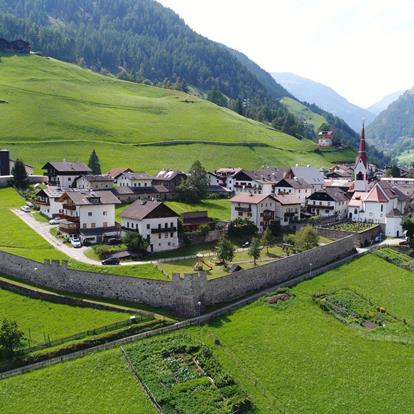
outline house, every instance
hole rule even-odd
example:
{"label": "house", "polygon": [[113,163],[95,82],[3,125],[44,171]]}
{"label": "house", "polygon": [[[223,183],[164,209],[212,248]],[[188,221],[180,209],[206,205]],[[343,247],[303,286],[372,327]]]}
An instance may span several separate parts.
{"label": "house", "polygon": [[355,192],[348,206],[348,218],[353,221],[358,222],[364,222],[376,224],[380,224],[386,236],[391,237],[402,237],[403,231],[401,224],[404,214],[408,212],[409,206],[409,197],[398,189],[400,188],[391,185],[385,182],[380,181],[375,183],[373,187],[368,192]]}
{"label": "house", "polygon": [[157,201],[143,201],[137,200],[130,206],[120,214],[122,221],[122,228],[124,232],[133,231],[138,232],[141,236],[147,240],[149,244],[148,250],[151,252],[157,252],[176,249],[179,247],[178,232],[178,214],[164,204]]}
{"label": "house", "polygon": [[115,182],[117,178],[124,173],[129,172],[134,172],[129,168],[112,168],[106,175],[110,176]]}
{"label": "house", "polygon": [[210,186],[222,186],[222,180],[217,174],[210,172],[207,173],[207,174],[209,185]]}
{"label": "house", "polygon": [[328,187],[326,189],[315,192],[307,198],[307,208],[309,213],[322,217],[330,217],[345,218],[347,215],[347,209],[350,198],[347,193],[338,188]]}
{"label": "house", "polygon": [[114,180],[111,176],[105,175],[87,175],[76,178],[74,182],[74,187],[79,189],[94,190],[110,190],[113,188]]}
{"label": "house", "polygon": [[281,193],[274,196],[276,203],[275,219],[279,221],[281,226],[287,226],[291,224],[299,222],[301,218],[301,207],[302,203],[301,198],[295,195],[291,194],[283,194]]}
{"label": "house", "polygon": [[51,219],[59,216],[63,211],[63,202],[59,201],[59,200],[65,192],[61,188],[49,186],[48,187],[39,191],[36,196],[34,203],[39,209],[40,213],[45,216]]}
{"label": "house", "polygon": [[337,164],[336,166],[331,169],[326,173],[326,177],[330,179],[335,179],[352,180],[354,175],[354,167],[353,165],[345,164]]}
{"label": "house", "polygon": [[115,182],[117,187],[125,187],[136,188],[143,187],[143,188],[147,187],[151,187],[153,183],[153,178],[145,172],[124,172],[116,178]]}
{"label": "house", "polygon": [[320,131],[318,135],[318,146],[321,147],[331,147],[333,146],[334,134],[335,136],[334,131]]}
{"label": "house", "polygon": [[233,220],[238,217],[245,218],[254,223],[261,233],[267,226],[274,223],[276,219],[276,208],[277,200],[271,195],[241,193],[230,199],[231,205],[231,219]]}
{"label": "house", "polygon": [[237,172],[241,171],[241,168],[232,168],[224,167],[226,168],[221,168],[217,169],[214,173],[219,179],[219,185],[220,185],[227,188],[231,191],[233,191],[233,177]]}
{"label": "house", "polygon": [[275,185],[283,178],[284,178],[287,171],[275,168],[264,168],[256,171],[252,171],[240,170],[233,175],[231,181],[229,179],[230,187],[227,187],[237,195],[241,193],[264,194],[273,194]]}
{"label": "house", "polygon": [[187,178],[187,174],[183,172],[176,171],[172,170],[162,170],[157,173],[153,179],[153,186],[161,185],[168,189],[169,193],[176,193],[178,188],[183,181]]}
{"label": "house", "polygon": [[79,177],[85,175],[91,174],[91,169],[82,163],[76,163],[64,161],[52,161],[45,164],[42,169],[47,171],[43,174],[48,177],[48,184],[52,186],[56,186],[65,189],[73,187],[75,180]]}
{"label": "house", "polygon": [[202,226],[211,226],[214,221],[208,215],[208,211],[194,211],[190,212],[186,212],[181,214],[183,228],[184,232],[189,232],[196,231]]}
{"label": "house", "polygon": [[293,195],[299,199],[303,207],[305,206],[306,202],[306,198],[310,196],[314,190],[313,190],[312,186],[302,179],[293,178],[284,178],[278,182],[274,187],[274,192],[277,196],[277,194],[286,194]]}
{"label": "house", "polygon": [[297,179],[304,180],[312,187],[314,191],[318,191],[324,188],[324,180],[325,178],[321,170],[313,167],[307,166],[306,167],[300,166],[296,166],[289,169],[285,174],[284,178]]}
{"label": "house", "polygon": [[149,187],[115,187],[112,191],[117,198],[123,203],[130,203],[139,200],[149,201],[154,200],[162,201],[165,200],[170,199],[171,194],[166,187],[159,185],[155,186],[153,185]]}
{"label": "house", "polygon": [[120,202],[111,191],[100,191],[77,190],[73,191],[67,191],[57,200],[62,203],[62,212],[59,217],[67,220],[59,224],[59,231],[67,237],[76,234],[80,237],[83,242],[86,240],[92,243],[103,242],[105,239],[114,237],[119,238],[121,229],[119,225],[115,220],[115,208]]}

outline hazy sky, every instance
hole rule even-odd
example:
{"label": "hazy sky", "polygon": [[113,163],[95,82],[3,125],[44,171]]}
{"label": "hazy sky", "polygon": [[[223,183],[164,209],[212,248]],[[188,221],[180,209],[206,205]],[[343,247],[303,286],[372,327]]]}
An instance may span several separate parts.
{"label": "hazy sky", "polygon": [[175,11],[198,33],[243,52],[267,71],[283,71],[296,73],[332,87],[353,103],[365,107],[377,101],[387,94],[414,86],[414,0],[203,0],[158,0]]}

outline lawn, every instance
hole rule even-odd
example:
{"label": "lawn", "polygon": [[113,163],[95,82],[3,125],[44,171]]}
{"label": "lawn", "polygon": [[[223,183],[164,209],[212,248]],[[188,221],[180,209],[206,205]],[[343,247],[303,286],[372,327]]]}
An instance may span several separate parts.
{"label": "lawn", "polygon": [[414,405],[413,346],[390,342],[369,340],[364,330],[345,325],[320,309],[311,299],[313,294],[326,291],[348,288],[362,294],[374,303],[383,306],[391,313],[412,323],[414,322],[414,280],[411,273],[400,269],[372,255],[368,255],[297,286],[292,291],[296,297],[285,305],[268,305],[263,299],[231,314],[199,328],[192,328],[190,333],[214,349],[215,356],[223,366],[248,393],[256,407],[256,413],[272,413],[279,412],[298,413],[411,413]]}
{"label": "lawn", "polygon": [[27,338],[32,340],[30,345],[43,343],[46,335],[51,340],[58,339],[99,327],[126,320],[130,316],[124,313],[85,308],[54,303],[38,299],[34,299],[4,290],[0,290],[0,314],[2,318],[16,321]]}
{"label": "lawn", "polygon": [[317,132],[322,124],[327,123],[326,119],[322,116],[313,112],[308,108],[304,105],[297,101],[293,99],[288,97],[281,98],[281,103],[287,107],[289,111],[297,117],[310,124],[314,127],[315,132]]}
{"label": "lawn", "polygon": [[103,171],[119,165],[153,173],[162,168],[188,169],[195,160],[199,159],[209,169],[235,164],[235,152],[237,166],[252,169],[264,165],[287,166],[298,163],[319,166],[329,166],[332,162],[314,151],[314,144],[309,140],[299,140],[206,101],[177,91],[157,88],[118,80],[100,75],[73,65],[44,57],[33,56],[2,56],[2,74],[0,82],[0,99],[6,101],[0,108],[0,117],[4,120],[0,133],[0,145],[10,149],[14,158],[18,157],[35,167],[38,173],[44,163],[52,159],[80,160],[86,162],[92,149],[97,148]]}
{"label": "lawn", "polygon": [[156,414],[156,410],[149,401],[129,370],[119,349],[114,349],[109,351],[98,353],[19,376],[0,381],[0,397],[2,414],[19,414],[23,413],[38,414],[77,414],[88,413],[111,414]]}
{"label": "lawn", "polygon": [[195,211],[208,211],[209,217],[225,221],[230,221],[231,217],[231,202],[227,199],[220,199],[216,200],[204,200],[198,203],[194,204],[190,204],[182,202],[174,201],[167,202],[166,204],[178,214]]}

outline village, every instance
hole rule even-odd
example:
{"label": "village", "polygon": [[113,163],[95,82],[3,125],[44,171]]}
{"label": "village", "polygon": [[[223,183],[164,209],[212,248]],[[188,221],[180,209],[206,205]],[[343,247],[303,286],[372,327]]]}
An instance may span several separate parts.
{"label": "village", "polygon": [[[274,258],[289,254],[289,247],[293,248],[292,236],[305,227],[315,227],[324,242],[330,242],[328,228],[357,233],[375,227],[376,231],[364,238],[360,247],[380,242],[385,238],[404,238],[403,222],[404,216],[411,213],[414,190],[414,179],[386,177],[383,171],[370,164],[366,153],[365,132],[362,127],[359,150],[355,164],[339,164],[330,169],[296,165],[289,168],[264,167],[255,171],[232,167],[224,167],[208,173],[198,162],[198,170],[191,173],[166,169],[152,175],[125,167],[115,167],[104,174],[94,174],[91,168],[80,162],[50,161],[43,166],[44,175],[35,177],[30,167],[26,166],[27,173],[37,182],[31,200],[16,213],[37,231],[47,235],[49,242],[56,245],[53,239],[65,241],[65,253],[78,260],[96,264],[113,265],[147,262],[166,257],[171,261],[181,258],[189,259],[187,270],[212,270],[216,263],[223,264],[223,257],[210,261],[202,256],[213,256],[219,244],[232,232],[233,252],[248,251],[255,265],[261,250],[267,245],[267,261],[273,258],[269,253],[268,246],[276,246]],[[227,217],[212,217],[209,210],[197,209],[198,203],[188,199],[188,211],[175,211],[173,203],[194,196],[195,188],[183,193],[189,177],[196,176],[205,187],[202,197],[222,204]],[[13,165],[7,150],[1,152],[3,178],[8,177]],[[235,272],[249,265],[246,254],[242,254],[228,271]],[[37,211],[43,219],[42,230],[29,215]],[[331,132],[321,133],[320,146],[327,145]],[[260,250],[255,254],[248,250]],[[235,253],[229,257],[231,263]]]}

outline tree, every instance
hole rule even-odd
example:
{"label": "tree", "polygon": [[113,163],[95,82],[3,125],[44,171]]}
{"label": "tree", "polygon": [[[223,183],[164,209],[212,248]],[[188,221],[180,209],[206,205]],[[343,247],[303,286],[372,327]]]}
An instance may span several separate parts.
{"label": "tree", "polygon": [[101,174],[101,168],[99,159],[96,153],[95,149],[94,149],[91,154],[89,158],[88,165],[94,175],[98,175]]}
{"label": "tree", "polygon": [[14,165],[12,170],[13,180],[13,185],[19,189],[23,189],[27,187],[28,185],[28,175],[26,170],[25,165],[22,160],[18,159],[17,158]]}
{"label": "tree", "polygon": [[16,352],[19,349],[23,346],[25,339],[24,332],[20,331],[16,322],[4,319],[0,327],[0,348],[2,352],[5,357],[12,357]]}
{"label": "tree", "polygon": [[234,257],[235,251],[234,245],[232,243],[229,239],[223,238],[217,245],[217,257],[219,260],[224,262],[225,264],[232,261]]}
{"label": "tree", "polygon": [[149,245],[148,241],[142,237],[139,233],[130,231],[128,232],[127,232],[123,238],[123,243],[127,246],[128,250],[129,250],[133,252],[141,252],[147,250],[147,249]]}
{"label": "tree", "polygon": [[319,245],[319,235],[315,229],[311,226],[307,225],[302,229],[295,234],[293,240],[294,240],[294,244],[297,249],[302,251],[311,249]]}
{"label": "tree", "polygon": [[206,197],[208,193],[208,186],[209,182],[208,179],[207,172],[202,165],[200,161],[195,161],[190,170],[187,178],[183,180],[178,189],[180,197],[183,201],[192,202],[197,202]]}
{"label": "tree", "polygon": [[408,215],[406,215],[406,217],[405,215],[401,224],[404,231],[405,231],[409,241],[411,247],[412,246],[414,245],[414,220]]}
{"label": "tree", "polygon": [[272,244],[273,240],[273,235],[270,227],[268,226],[267,226],[262,236],[261,242],[264,247],[266,247],[266,251],[268,255],[269,252],[269,248]]}
{"label": "tree", "polygon": [[400,177],[401,172],[400,171],[399,167],[397,165],[393,165],[391,168],[391,176],[396,178]]}
{"label": "tree", "polygon": [[252,239],[251,244],[248,251],[248,255],[253,258],[254,264],[256,267],[256,261],[260,258],[261,252],[260,240],[256,237]]}
{"label": "tree", "polygon": [[245,238],[249,239],[258,232],[257,226],[251,221],[247,218],[238,217],[230,223],[228,233],[231,238],[240,239]]}
{"label": "tree", "polygon": [[207,97],[208,100],[220,106],[225,107],[227,106],[227,100],[225,96],[217,89],[216,88],[209,91]]}

